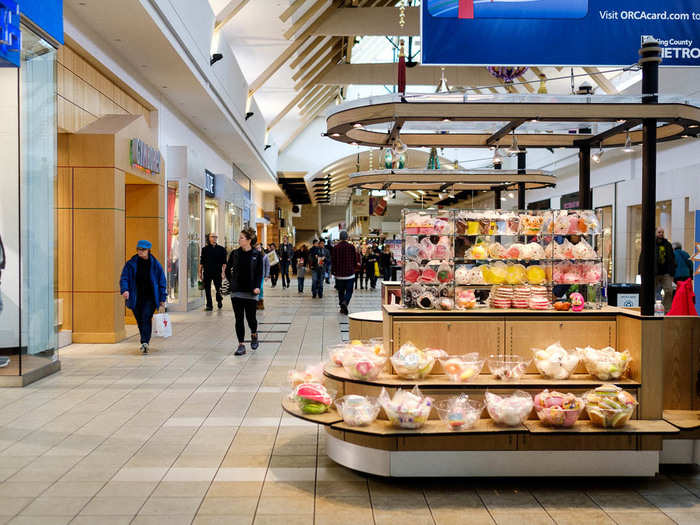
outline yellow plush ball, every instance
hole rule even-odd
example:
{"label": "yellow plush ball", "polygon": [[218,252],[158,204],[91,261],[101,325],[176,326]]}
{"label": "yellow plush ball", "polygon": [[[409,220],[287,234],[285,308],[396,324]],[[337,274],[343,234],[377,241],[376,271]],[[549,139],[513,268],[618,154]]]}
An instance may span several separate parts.
{"label": "yellow plush ball", "polygon": [[545,282],[546,275],[544,269],[540,266],[535,265],[527,268],[527,279],[530,284],[541,284]]}

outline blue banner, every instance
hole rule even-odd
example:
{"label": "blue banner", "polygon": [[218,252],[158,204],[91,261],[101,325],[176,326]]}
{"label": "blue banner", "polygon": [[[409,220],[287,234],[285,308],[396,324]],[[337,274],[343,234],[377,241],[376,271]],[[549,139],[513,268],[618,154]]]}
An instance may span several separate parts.
{"label": "blue banner", "polygon": [[421,10],[421,31],[422,63],[438,65],[607,66],[626,66],[638,62],[638,51],[645,36],[654,36],[662,46],[662,66],[700,66],[700,2],[696,0],[555,0],[423,0]]}
{"label": "blue banner", "polygon": [[60,44],[64,44],[63,19],[63,0],[19,0],[22,15],[30,20],[54,39]]}

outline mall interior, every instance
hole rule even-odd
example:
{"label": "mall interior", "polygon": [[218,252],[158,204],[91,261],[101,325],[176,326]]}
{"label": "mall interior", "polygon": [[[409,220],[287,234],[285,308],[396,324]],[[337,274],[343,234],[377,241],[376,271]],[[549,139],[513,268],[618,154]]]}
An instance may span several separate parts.
{"label": "mall interior", "polygon": [[4,166],[0,178],[0,524],[290,524],[700,524],[700,317],[700,168],[700,11],[695,1],[501,0],[0,0],[0,147]]}

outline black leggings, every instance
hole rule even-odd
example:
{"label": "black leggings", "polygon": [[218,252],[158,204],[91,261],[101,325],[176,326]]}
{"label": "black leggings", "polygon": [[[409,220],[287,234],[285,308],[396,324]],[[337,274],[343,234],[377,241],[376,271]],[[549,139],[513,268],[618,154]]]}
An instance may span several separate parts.
{"label": "black leggings", "polygon": [[232,297],[231,299],[235,317],[235,331],[240,345],[245,341],[245,334],[244,315],[247,320],[249,328],[252,334],[257,334],[257,321],[256,317],[257,307],[257,301],[253,299],[245,299],[236,297]]}

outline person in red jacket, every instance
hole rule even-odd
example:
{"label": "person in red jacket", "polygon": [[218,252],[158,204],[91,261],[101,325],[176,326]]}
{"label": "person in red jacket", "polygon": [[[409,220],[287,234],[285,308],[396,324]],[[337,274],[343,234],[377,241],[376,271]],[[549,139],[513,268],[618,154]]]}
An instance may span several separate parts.
{"label": "person in red jacket", "polygon": [[354,246],[347,241],[348,237],[347,231],[343,230],[340,233],[340,241],[333,247],[331,257],[332,274],[335,276],[336,288],[338,291],[338,295],[340,310],[341,314],[348,314],[348,307],[352,296],[356,272],[361,265],[361,258]]}

